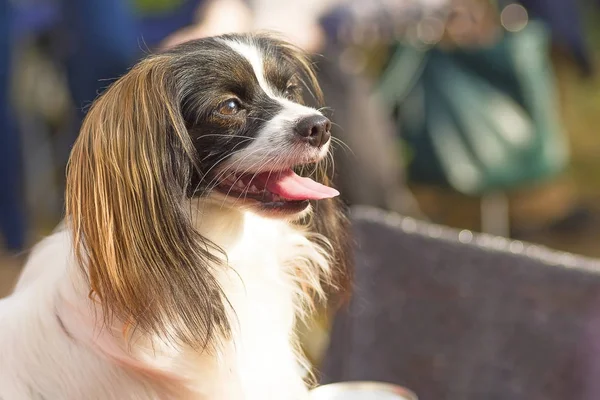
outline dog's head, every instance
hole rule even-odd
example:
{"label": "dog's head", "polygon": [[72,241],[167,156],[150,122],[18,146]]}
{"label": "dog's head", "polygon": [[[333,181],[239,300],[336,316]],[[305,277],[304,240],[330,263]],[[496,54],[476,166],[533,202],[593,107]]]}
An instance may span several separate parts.
{"label": "dog's head", "polygon": [[337,196],[337,191],[298,174],[310,170],[327,155],[330,144],[330,121],[317,110],[304,105],[304,89],[321,98],[320,91],[309,63],[300,52],[289,45],[268,37],[248,37],[230,36],[185,44],[170,53],[177,58],[173,63],[180,74],[177,78],[182,85],[181,112],[198,158],[198,167],[195,171],[190,188],[192,195],[209,196],[233,206],[246,208],[271,216],[295,216],[309,208],[309,200],[317,200]]}
{"label": "dog's head", "polygon": [[225,207],[239,208],[275,218],[283,218],[310,225],[330,241],[341,269],[347,251],[343,233],[344,220],[332,199],[339,193],[328,186],[329,179],[323,165],[331,145],[330,122],[319,110],[304,105],[304,97],[311,96],[318,101],[322,98],[311,65],[305,56],[293,46],[267,35],[228,35],[185,43],[169,51],[148,57],[110,87],[91,107],[71,155],[67,181],[67,214],[74,231],[75,256],[86,269],[93,294],[98,298],[107,319],[113,316],[149,332],[169,335],[195,346],[206,344],[219,331],[226,334],[229,328],[224,307],[224,299],[212,270],[218,263],[216,248],[196,231],[191,219],[190,199],[196,197],[219,202]]}

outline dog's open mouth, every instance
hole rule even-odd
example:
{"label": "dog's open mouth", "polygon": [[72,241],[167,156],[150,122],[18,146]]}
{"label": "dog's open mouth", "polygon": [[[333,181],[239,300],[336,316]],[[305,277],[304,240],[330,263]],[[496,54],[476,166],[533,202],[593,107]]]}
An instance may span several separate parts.
{"label": "dog's open mouth", "polygon": [[308,206],[309,200],[318,200],[335,197],[340,194],[337,190],[319,183],[309,178],[300,176],[291,169],[281,171],[258,173],[231,174],[219,182],[216,189],[227,196],[244,200],[254,200],[259,202],[263,207],[268,208],[302,209]]}

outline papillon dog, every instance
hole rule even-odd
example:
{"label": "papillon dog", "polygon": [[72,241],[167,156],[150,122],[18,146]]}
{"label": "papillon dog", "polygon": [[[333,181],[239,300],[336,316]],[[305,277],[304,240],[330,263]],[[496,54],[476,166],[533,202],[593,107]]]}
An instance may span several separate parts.
{"label": "papillon dog", "polygon": [[34,248],[12,295],[0,301],[0,400],[249,399],[306,399],[309,393],[304,371],[307,367],[294,326],[329,295],[347,290],[350,245],[346,231],[348,225],[330,182],[331,122],[316,107],[322,98],[311,63],[297,48],[268,34],[218,36],[189,42],[164,52],[148,56],[108,88],[91,106],[72,151],[67,171],[66,218],[58,229]]}

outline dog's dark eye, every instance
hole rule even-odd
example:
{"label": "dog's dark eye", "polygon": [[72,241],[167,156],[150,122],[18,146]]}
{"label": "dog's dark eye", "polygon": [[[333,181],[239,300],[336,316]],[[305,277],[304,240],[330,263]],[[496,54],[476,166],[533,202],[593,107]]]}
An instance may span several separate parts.
{"label": "dog's dark eye", "polygon": [[219,114],[230,116],[230,115],[234,115],[240,112],[241,108],[241,106],[238,100],[236,99],[229,99],[224,102],[220,104],[217,110]]}
{"label": "dog's dark eye", "polygon": [[298,92],[298,86],[294,84],[292,84],[287,86],[283,94],[286,99],[291,100],[296,100]]}

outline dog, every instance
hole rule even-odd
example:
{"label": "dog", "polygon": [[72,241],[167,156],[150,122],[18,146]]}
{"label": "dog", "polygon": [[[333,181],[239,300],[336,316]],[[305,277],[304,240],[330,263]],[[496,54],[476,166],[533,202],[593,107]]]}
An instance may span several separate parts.
{"label": "dog", "polygon": [[67,170],[66,217],[56,231],[35,246],[11,296],[0,301],[0,400],[181,399],[304,399],[308,397],[307,369],[294,326],[329,295],[338,298],[348,290],[351,246],[347,220],[336,190],[331,187],[331,121],[315,106],[323,100],[312,65],[301,51],[272,34],[226,35],[187,42],[167,51],[147,56],[106,90],[91,106],[72,150]]}

